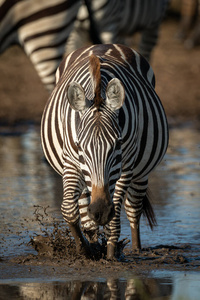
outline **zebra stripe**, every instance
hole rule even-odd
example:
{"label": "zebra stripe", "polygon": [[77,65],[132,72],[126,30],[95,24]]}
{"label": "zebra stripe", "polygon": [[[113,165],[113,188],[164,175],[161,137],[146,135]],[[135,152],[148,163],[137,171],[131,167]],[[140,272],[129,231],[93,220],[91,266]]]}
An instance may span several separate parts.
{"label": "zebra stripe", "polygon": [[[66,49],[72,48],[76,50],[77,46],[76,38],[73,33],[68,42],[68,39],[72,31],[80,7],[84,10],[84,5],[81,0],[12,0],[2,0],[0,10],[0,53],[2,53],[9,47],[14,44],[19,44],[30,59],[43,83],[48,90],[51,92],[55,84],[55,71],[62,59]],[[167,0],[155,0],[147,1],[136,0],[132,1],[128,0],[123,1],[121,0],[98,0],[85,1],[87,7],[84,17],[79,16],[77,23],[77,30],[83,29],[85,26],[87,31],[93,32],[93,42],[112,43],[125,43],[124,36],[131,35],[139,29],[143,29],[142,40],[139,50],[148,60],[152,49],[156,42],[158,28],[165,10]],[[81,35],[78,30],[78,35],[77,39],[80,40]],[[91,27],[87,26],[89,19]]]}
{"label": "zebra stripe", "polygon": [[52,90],[55,84],[55,72],[63,57],[67,40],[72,29],[81,1],[77,0],[28,0],[4,0],[1,1],[0,16],[0,54],[13,44],[19,44],[23,49],[33,64],[46,88],[50,91]]}
{"label": "zebra stripe", "polygon": [[[109,255],[113,257],[113,251],[120,234],[120,216],[121,206],[124,200],[127,214],[132,230],[132,235],[137,238],[136,247],[140,247],[139,232],[139,221],[142,211],[146,209],[148,178],[149,174],[163,158],[168,144],[168,128],[165,113],[159,98],[155,91],[155,79],[153,71],[145,59],[132,49],[121,45],[110,44],[108,45],[96,45],[79,49],[68,55],[61,64],[57,72],[57,84],[50,97],[43,114],[41,126],[41,132],[42,144],[45,155],[52,166],[63,178],[63,185],[64,189],[63,196],[62,211],[64,218],[71,226],[77,224],[81,215],[82,227],[88,230],[96,230],[98,223],[91,219],[90,214],[94,203],[98,206],[100,202],[112,211],[111,205],[114,205],[115,214],[108,224],[104,223],[108,242]],[[115,111],[108,106],[107,88],[114,78],[119,79],[125,90],[125,99],[123,105]],[[81,85],[84,92],[87,106],[83,111],[76,111],[69,102],[68,88],[72,81]],[[100,65],[101,85],[100,103],[97,108],[94,74],[90,72],[91,56],[95,56]],[[80,93],[77,102],[81,99]]]}
{"label": "zebra stripe", "polygon": [[[90,6],[91,13],[88,16],[88,10],[84,4],[80,7],[76,22],[72,33],[71,33],[67,47],[67,53],[79,47],[84,46],[87,37],[86,33],[92,31],[89,26],[90,25],[89,18],[93,20],[93,24],[95,24],[95,29],[98,33],[102,43],[115,43],[126,44],[126,38],[137,32],[141,32],[141,38],[138,50],[147,60],[150,60],[151,53],[154,47],[157,43],[159,32],[159,28],[164,16],[169,0],[92,0]],[[80,44],[82,35],[83,37],[82,45]]]}

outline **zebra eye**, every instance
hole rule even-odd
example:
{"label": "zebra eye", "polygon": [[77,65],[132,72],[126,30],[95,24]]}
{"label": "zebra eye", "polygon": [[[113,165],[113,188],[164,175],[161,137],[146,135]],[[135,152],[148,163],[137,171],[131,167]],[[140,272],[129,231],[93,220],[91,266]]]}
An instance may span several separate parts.
{"label": "zebra eye", "polygon": [[122,141],[122,137],[119,137],[117,141],[119,144],[122,144],[123,140]]}
{"label": "zebra eye", "polygon": [[80,146],[78,141],[75,141],[75,145],[76,145],[79,150],[80,148]]}

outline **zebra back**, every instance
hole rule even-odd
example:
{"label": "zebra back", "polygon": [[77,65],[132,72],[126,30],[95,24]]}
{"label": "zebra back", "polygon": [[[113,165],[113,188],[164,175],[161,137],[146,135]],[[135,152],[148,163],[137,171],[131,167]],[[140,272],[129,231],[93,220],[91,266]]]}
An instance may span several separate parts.
{"label": "zebra back", "polygon": [[[139,51],[146,59],[150,60],[150,56],[153,48],[157,43],[160,24],[164,17],[169,0],[93,0],[90,4],[90,14],[83,3],[80,9],[76,20],[74,29],[71,34],[67,48],[67,52],[75,49],[74,46],[79,47],[83,46],[87,38],[86,32],[91,32],[95,27],[96,33],[102,44],[111,43],[127,44],[127,38],[137,32],[141,32],[141,39],[139,43]],[[92,24],[88,21],[92,17]],[[91,42],[94,42],[93,37]],[[82,38],[82,44],[80,43]]]}

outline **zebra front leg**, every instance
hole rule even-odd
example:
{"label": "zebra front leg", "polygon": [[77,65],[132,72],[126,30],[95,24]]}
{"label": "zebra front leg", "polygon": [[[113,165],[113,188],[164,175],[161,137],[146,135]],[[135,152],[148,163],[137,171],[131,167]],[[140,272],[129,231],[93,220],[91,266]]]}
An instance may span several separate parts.
{"label": "zebra front leg", "polygon": [[120,221],[121,205],[122,202],[120,198],[120,200],[115,202],[117,203],[114,205],[115,209],[115,215],[111,221],[105,226],[105,230],[107,241],[107,259],[113,259],[116,255],[116,249],[118,240],[120,235],[121,227]]}
{"label": "zebra front leg", "polygon": [[115,258],[116,254],[116,250],[117,244],[120,234],[121,227],[120,224],[120,217],[114,217],[112,221],[109,224],[105,226],[105,230],[107,239],[107,259],[111,259]]}
{"label": "zebra front leg", "polygon": [[66,164],[65,162],[65,166],[63,172],[63,201],[61,207],[62,212],[64,220],[68,223],[71,232],[75,240],[77,253],[85,255],[90,257],[90,245],[88,241],[83,234],[80,228],[80,218],[78,201],[82,192],[84,184],[83,178],[81,174],[77,168],[71,164]]}
{"label": "zebra front leg", "polygon": [[85,188],[82,193],[82,194],[79,199],[78,204],[79,202],[79,211],[81,219],[81,226],[84,232],[89,240],[90,243],[97,243],[98,241],[98,235],[99,227],[94,221],[90,219],[87,212],[89,204],[90,204],[90,194],[87,188]]}
{"label": "zebra front leg", "polygon": [[76,248],[77,253],[85,256],[89,256],[89,258],[91,253],[90,249],[90,245],[88,241],[84,236],[82,233],[82,232],[78,223],[76,224],[69,224],[69,227],[72,234],[75,240]]}

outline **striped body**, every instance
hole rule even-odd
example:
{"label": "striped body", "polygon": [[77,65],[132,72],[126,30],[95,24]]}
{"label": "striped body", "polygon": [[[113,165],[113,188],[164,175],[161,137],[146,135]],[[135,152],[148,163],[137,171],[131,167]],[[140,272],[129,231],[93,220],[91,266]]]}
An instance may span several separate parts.
{"label": "striped body", "polygon": [[0,10],[0,54],[13,44],[19,44],[24,50],[26,54],[30,59],[47,89],[51,91],[55,84],[55,72],[62,59],[65,52],[65,46],[68,38],[73,26],[81,1],[79,0],[14,0],[2,0]]}
{"label": "striped body", "polygon": [[[97,45],[80,49],[68,55],[62,62],[56,73],[57,84],[52,93],[43,114],[41,132],[43,149],[46,156],[51,165],[63,178],[63,184],[64,188],[62,210],[64,218],[69,224],[77,224],[81,215],[82,225],[88,230],[96,230],[98,224],[88,216],[88,208],[93,202],[97,203],[99,198],[104,199],[109,198],[110,203],[114,204],[115,215],[108,224],[102,223],[106,228],[108,244],[115,245],[120,235],[120,211],[122,203],[125,199],[125,208],[133,231],[138,225],[140,216],[143,210],[143,200],[145,196],[148,183],[148,175],[161,160],[167,148],[168,140],[168,128],[165,113],[158,97],[154,89],[155,81],[153,72],[146,60],[133,50],[123,45]],[[121,108],[114,112],[112,108],[106,105],[106,87],[113,78],[119,79],[124,86],[125,94],[125,99]],[[68,100],[67,87],[72,82],[78,82],[85,92],[85,96],[88,102],[88,108],[82,113],[75,111],[70,105]],[[95,80],[90,70],[90,58],[93,54],[100,59],[101,88],[100,92],[103,100],[98,109],[94,103],[95,89],[94,84]]]}
{"label": "striped body", "polygon": [[[90,3],[93,21],[98,32],[102,43],[116,43],[125,44],[126,38],[139,31],[141,32],[141,39],[139,45],[139,51],[145,58],[149,60],[153,48],[157,43],[160,24],[163,19],[167,6],[169,0],[92,0]],[[89,30],[89,15],[86,6],[82,5],[80,9],[74,29],[70,37],[68,45],[70,52],[76,44],[76,48],[85,45],[80,45],[80,41],[84,33],[84,28],[87,33]]]}

